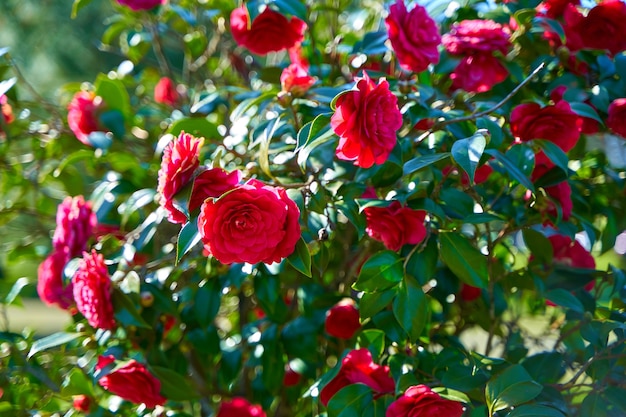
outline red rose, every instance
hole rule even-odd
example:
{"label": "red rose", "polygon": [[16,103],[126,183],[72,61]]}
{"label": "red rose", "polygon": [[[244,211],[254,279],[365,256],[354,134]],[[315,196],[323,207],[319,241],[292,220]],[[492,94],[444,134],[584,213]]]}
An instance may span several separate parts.
{"label": "red rose", "polygon": [[561,17],[564,13],[569,4],[576,6],[580,5],[580,0],[545,0],[536,7],[538,15],[542,15],[552,19],[556,19]]}
{"label": "red rose", "polygon": [[174,196],[190,182],[193,177],[195,171],[199,166],[199,152],[204,142],[204,138],[197,138],[181,131],[180,135],[169,143],[164,150],[160,169],[158,173],[158,183],[157,190],[160,195],[159,203],[168,211],[168,220],[173,223],[177,223],[181,224],[187,222],[187,216],[175,206]]}
{"label": "red rose", "polygon": [[373,363],[371,354],[367,348],[362,348],[357,350],[353,350],[344,357],[338,374],[321,390],[320,397],[322,403],[326,406],[332,397],[340,390],[346,386],[357,383],[362,383],[369,386],[378,395],[395,392],[395,383],[393,379],[390,375],[389,367],[380,365]]}
{"label": "red rose", "polygon": [[416,210],[406,207],[402,207],[398,201],[394,201],[387,207],[368,207],[364,209],[367,223],[366,231],[370,237],[383,243],[390,250],[397,251],[401,249],[403,245],[408,244],[416,245],[423,241],[426,236],[426,230],[424,223],[426,212],[422,210]]}
{"label": "red rose", "polygon": [[360,328],[360,320],[359,313],[352,300],[339,303],[327,311],[325,322],[325,331],[330,335],[342,339],[351,339]]}
{"label": "red rose", "polygon": [[301,235],[299,223],[299,209],[282,188],[269,186],[257,180],[250,180],[244,184],[216,199],[208,199],[203,203],[198,220],[199,231],[206,248],[217,260],[225,264],[245,262],[252,263],[263,262],[267,264],[280,261],[292,253]]}
{"label": "red rose", "polygon": [[265,413],[260,405],[254,405],[250,403],[245,399],[241,397],[235,397],[230,401],[223,401],[219,409],[219,411],[216,417],[266,417]]}
{"label": "red rose", "polygon": [[73,406],[75,410],[80,411],[85,413],[89,413],[91,406],[91,399],[89,396],[85,395],[74,395],[73,398]]}
{"label": "red rose", "polygon": [[464,411],[463,406],[460,402],[445,399],[425,385],[410,386],[402,396],[392,403],[388,408],[385,415],[387,417],[461,417]]}
{"label": "red rose", "polygon": [[462,59],[450,75],[450,77],[453,81],[451,89],[462,89],[469,92],[477,92],[479,93],[489,91],[495,85],[505,80],[508,75],[508,70],[502,65],[498,59],[489,54],[479,53],[480,54],[470,55]]}
{"label": "red rose", "polygon": [[132,9],[133,11],[148,10],[152,9],[158,6],[163,4],[166,0],[116,0],[120,4],[126,6]]}
{"label": "red rose", "polygon": [[273,51],[281,51],[292,47],[302,41],[304,37],[304,32],[307,26],[305,22],[295,16],[289,20],[284,16],[268,7],[250,23],[247,9],[245,4],[231,12],[230,20],[231,28],[233,37],[238,45],[245,47],[255,54],[261,55],[265,55]]}
{"label": "red rose", "polygon": [[65,310],[74,304],[73,289],[71,282],[66,286],[64,285],[63,278],[64,267],[69,259],[65,251],[55,251],[50,255],[39,265],[38,272],[37,292],[41,300],[50,305],[56,305]]}
{"label": "red rose", "polygon": [[216,198],[236,187],[242,179],[242,175],[241,171],[236,170],[229,173],[225,170],[221,168],[211,168],[203,171],[195,178],[189,204],[189,210],[193,211],[200,207],[207,198]]}
{"label": "red rose", "polygon": [[608,111],[608,117],[606,123],[610,130],[619,135],[623,138],[626,138],[626,98],[618,98],[612,102],[609,106]]}
{"label": "red rose", "polygon": [[72,280],[74,300],[78,309],[85,317],[91,326],[100,329],[111,330],[115,328],[115,323],[113,307],[111,301],[111,281],[102,255],[96,253],[94,249],[91,254],[85,253]]}
{"label": "red rose", "polygon": [[93,132],[107,130],[100,123],[98,116],[104,104],[100,96],[96,96],[93,92],[81,91],[75,94],[68,107],[68,123],[69,127],[77,138],[80,141],[86,145],[92,146],[89,140],[89,134]]}
{"label": "red rose", "polygon": [[567,47],[573,51],[585,48],[603,50],[608,50],[610,54],[614,55],[626,50],[626,29],[624,25],[626,18],[626,4],[619,0],[608,0],[600,3],[591,9],[585,17],[573,4],[568,4],[564,14],[564,26]]}
{"label": "red rose", "polygon": [[[566,152],[572,149],[576,144],[580,136],[580,132],[582,127],[582,121],[580,117],[572,111],[569,105],[566,101],[561,101],[553,105],[549,105],[542,108],[538,103],[527,103],[516,106],[512,111],[510,119],[511,131],[517,140],[524,142],[536,139],[543,139],[548,140],[554,143]],[[543,164],[551,162],[542,151],[536,158],[536,164]]]}
{"label": "red rose", "polygon": [[376,85],[365,72],[363,78],[356,78],[356,90],[349,91],[341,95],[336,102],[336,110],[331,119],[331,126],[333,130],[340,138],[336,153],[339,159],[354,161],[354,164],[363,168],[368,168],[375,164],[381,164],[385,162],[397,142],[396,133],[402,125],[402,116],[397,104],[397,98],[390,92],[388,82],[382,77]]}
{"label": "red rose", "polygon": [[[117,366],[98,380],[99,385],[108,391],[124,399],[137,404],[145,404],[146,407],[153,408],[157,405],[163,405],[167,399],[160,395],[161,385],[160,381],[149,372],[144,365],[134,360],[130,360],[122,365]],[[116,359],[111,355],[107,356],[100,356],[95,370],[101,371],[113,363]]]}
{"label": "red rose", "polygon": [[390,8],[389,14],[385,21],[392,47],[402,68],[408,71],[419,72],[423,71],[431,64],[436,64],[440,61],[438,47],[441,42],[441,37],[436,23],[428,14],[425,8],[417,4],[408,12],[403,0],[398,0]]}
{"label": "red rose", "polygon": [[170,78],[166,77],[162,77],[158,82],[155,87],[154,92],[154,96],[155,102],[165,104],[169,106],[174,106],[179,101],[180,97],[175,84]]}
{"label": "red rose", "polygon": [[57,208],[56,221],[56,228],[53,237],[53,245],[56,251],[66,251],[70,258],[81,255],[87,248],[88,240],[93,236],[97,221],[96,215],[92,210],[91,202],[84,200],[83,196],[69,197],[68,195]]}
{"label": "red rose", "polygon": [[282,71],[280,79],[282,91],[290,93],[295,96],[302,96],[312,87],[315,82],[315,78],[308,74],[308,67],[297,63],[293,63]]}
{"label": "red rose", "polygon": [[463,283],[461,288],[460,295],[460,296],[463,301],[469,302],[479,298],[481,296],[482,292],[480,288],[469,285]]}
{"label": "red rose", "polygon": [[504,26],[491,20],[480,20],[466,20],[453,24],[449,33],[443,35],[442,40],[444,46],[449,53],[455,55],[471,55],[479,53],[486,53],[490,54],[496,51],[506,54],[510,46],[509,36],[510,35]]}
{"label": "red rose", "polygon": [[579,242],[563,235],[553,235],[548,238],[553,248],[553,263],[576,268],[589,269],[595,269],[595,261],[592,255],[586,250],[582,246]]}

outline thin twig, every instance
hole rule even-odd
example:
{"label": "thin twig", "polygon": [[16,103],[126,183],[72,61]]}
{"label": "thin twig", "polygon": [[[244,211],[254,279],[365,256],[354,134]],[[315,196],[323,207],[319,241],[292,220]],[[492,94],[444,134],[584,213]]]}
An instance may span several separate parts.
{"label": "thin twig", "polygon": [[531,72],[529,76],[525,78],[522,82],[513,89],[510,93],[494,106],[486,110],[479,112],[470,114],[470,115],[452,119],[444,120],[436,123],[431,130],[432,131],[438,130],[445,126],[466,121],[471,121],[490,114],[501,108],[505,104],[527,84],[531,81],[533,77],[539,73],[545,66],[545,63],[541,63],[536,69]]}
{"label": "thin twig", "polygon": [[165,75],[172,79],[173,79],[173,74],[168,61],[163,51],[163,47],[162,43],[161,38],[158,31],[158,23],[150,20],[148,24],[149,29],[151,33],[153,40],[152,44],[161,72]]}

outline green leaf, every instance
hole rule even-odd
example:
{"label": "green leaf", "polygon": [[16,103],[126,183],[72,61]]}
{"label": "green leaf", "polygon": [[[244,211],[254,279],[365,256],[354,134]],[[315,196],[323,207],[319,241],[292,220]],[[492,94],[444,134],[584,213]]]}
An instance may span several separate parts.
{"label": "green leaf", "polygon": [[565,417],[565,415],[560,411],[554,408],[542,405],[521,405],[510,412],[506,417]]}
{"label": "green leaf", "polygon": [[357,280],[353,285],[353,288],[358,291],[371,292],[378,292],[395,286],[401,282],[403,277],[403,269],[402,260],[395,252],[389,251],[382,251],[371,257],[363,266]]}
{"label": "green leaf", "polygon": [[156,366],[149,366],[149,369],[161,383],[161,394],[169,400],[176,401],[187,401],[200,398],[194,387],[188,382],[187,378],[168,368]]}
{"label": "green leaf", "polygon": [[200,234],[198,230],[197,221],[193,220],[186,223],[181,229],[178,236],[177,243],[177,249],[176,264],[178,264],[182,257],[187,253],[195,246],[200,242],[201,238]]}
{"label": "green leaf", "polygon": [[496,221],[505,221],[505,219],[497,215],[489,213],[475,213],[463,218],[463,222],[467,224],[482,224],[491,222]]}
{"label": "green leaf", "polygon": [[563,356],[561,353],[554,351],[552,352],[542,352],[526,358],[523,360],[522,365],[529,373],[534,380],[540,383],[546,384],[551,383],[556,383],[565,371],[564,367]]}
{"label": "green leaf", "polygon": [[279,116],[270,120],[267,124],[263,131],[254,142],[260,142],[260,147],[257,160],[261,169],[267,176],[272,177],[272,174],[270,168],[269,155],[270,143],[276,132],[284,123]]}
{"label": "green leaf", "polygon": [[107,110],[112,110],[114,109],[120,111],[125,119],[129,119],[132,113],[130,103],[130,99],[127,91],[123,83],[117,79],[110,79],[106,74],[99,74],[95,82],[95,91],[96,95],[101,97],[106,105]]}
{"label": "green leaf", "polygon": [[422,288],[405,279],[400,285],[392,307],[394,315],[398,322],[408,335],[411,342],[417,341],[429,320],[430,310],[427,296],[423,292]]}
{"label": "green leaf", "polygon": [[565,307],[579,313],[584,313],[585,310],[583,305],[573,294],[568,291],[563,289],[557,288],[547,292],[546,297],[547,299],[555,304],[560,306]]}
{"label": "green leaf", "polygon": [[194,298],[194,312],[199,324],[203,327],[207,327],[211,325],[220,308],[220,303],[222,294],[221,291],[222,288],[218,280],[214,278],[207,281],[204,285],[199,287]]}
{"label": "green leaf", "polygon": [[496,411],[515,406],[530,401],[540,394],[543,388],[541,385],[534,381],[525,369],[521,365],[517,364],[509,367],[501,373],[490,379],[486,386],[485,393],[488,407],[491,415]]}
{"label": "green leaf", "polygon": [[122,217],[122,224],[125,224],[133,213],[151,203],[154,202],[154,198],[156,194],[156,190],[149,188],[145,188],[134,192],[128,199],[124,204],[119,206],[118,211]]}
{"label": "green leaf", "polygon": [[480,129],[486,129],[489,133],[491,137],[490,144],[493,147],[499,147],[502,142],[504,137],[503,133],[502,128],[497,122],[487,117],[483,117],[476,121],[476,127]]}
{"label": "green leaf", "polygon": [[274,3],[282,13],[295,16],[303,20],[307,20],[307,9],[305,5],[301,1],[297,0],[275,0]]}
{"label": "green leaf", "polygon": [[308,246],[302,237],[301,237],[296,244],[295,251],[287,258],[287,262],[298,271],[310,278],[312,277],[311,262],[311,257]]}
{"label": "green leaf", "polygon": [[171,135],[178,136],[183,131],[197,137],[203,137],[209,139],[213,139],[220,138],[221,136],[218,131],[216,125],[205,118],[195,117],[197,118],[183,118],[175,121],[170,127],[168,131]]}
{"label": "green leaf", "polygon": [[112,293],[111,299],[115,313],[115,319],[124,326],[135,326],[150,329],[153,327],[146,323],[137,310],[132,300],[119,289],[115,288]]}
{"label": "green leaf", "polygon": [[530,31],[533,33],[538,33],[543,34],[547,30],[558,35],[560,39],[561,43],[565,44],[566,40],[565,36],[565,32],[561,23],[554,19],[543,17],[535,17],[532,22],[533,22],[533,26]]}
{"label": "green leaf", "polygon": [[506,156],[498,151],[494,149],[489,149],[484,152],[493,157],[500,165],[504,169],[511,179],[518,181],[522,185],[533,192],[535,191],[532,183],[526,175]]}
{"label": "green leaf", "polygon": [[325,113],[319,115],[312,121],[303,126],[297,135],[297,145],[294,152],[298,152],[308,144],[328,132],[330,128],[330,120],[333,113]]}
{"label": "green leaf", "polygon": [[406,263],[406,274],[416,280],[420,285],[424,285],[430,281],[435,275],[437,269],[437,265],[439,257],[439,251],[437,245],[437,240],[434,238],[430,238],[422,250],[413,252]]}
{"label": "green leaf", "polygon": [[83,333],[75,333],[59,332],[42,338],[38,340],[33,343],[30,350],[28,354],[28,358],[30,358],[34,355],[42,351],[46,350],[62,345],[66,344],[84,335]]}
{"label": "green leaf", "polygon": [[459,279],[467,284],[481,288],[487,288],[488,277],[487,258],[465,238],[457,233],[452,232],[440,233],[440,252],[442,259],[446,264]]}
{"label": "green leaf", "polygon": [[410,160],[405,163],[403,169],[403,175],[406,176],[410,175],[417,171],[449,157],[452,155],[446,152],[430,155],[420,156]]}
{"label": "green leaf", "polygon": [[4,304],[10,305],[14,303],[21,292],[26,286],[30,284],[29,279],[25,277],[20,277],[22,278],[17,279],[13,285],[11,289],[4,300]]}
{"label": "green leaf", "polygon": [[17,81],[17,77],[12,77],[12,78],[0,82],[0,96],[4,95],[8,91],[15,85]]}
{"label": "green leaf", "polygon": [[452,157],[468,175],[470,179],[470,183],[474,184],[474,178],[476,170],[485,149],[487,142],[485,137],[481,133],[477,133],[470,137],[455,141],[451,150]]}
{"label": "green leaf", "polygon": [[448,399],[448,400],[460,402],[469,404],[471,402],[469,398],[465,393],[445,387],[433,387],[432,390],[437,393],[444,398]]}
{"label": "green leaf", "polygon": [[92,396],[94,395],[93,385],[91,381],[80,368],[74,368],[67,373],[63,382],[62,387],[62,395],[66,396],[84,394]]}
{"label": "green leaf", "polygon": [[546,140],[534,139],[533,143],[538,145],[541,149],[552,162],[558,167],[566,173],[568,172],[568,163],[569,159],[563,150],[559,146],[554,143],[550,141]]}
{"label": "green leaf", "polygon": [[553,249],[552,245],[547,237],[538,231],[528,228],[522,230],[524,242],[536,260],[541,263],[548,265],[552,263],[553,255]]}
{"label": "green leaf", "polygon": [[383,330],[377,329],[368,329],[361,332],[357,337],[359,348],[366,347],[370,352],[375,361],[383,354],[385,346],[385,334]]}
{"label": "green leaf", "polygon": [[370,318],[383,309],[386,308],[395,296],[395,291],[391,290],[380,291],[382,292],[370,293],[365,292],[358,301],[360,317],[364,320]]}
{"label": "green leaf", "polygon": [[603,397],[601,393],[595,391],[591,391],[584,399],[580,408],[580,416],[599,417],[611,417],[621,415],[612,412],[609,414],[608,412],[610,405]]}
{"label": "green leaf", "polygon": [[596,110],[591,106],[585,103],[579,102],[570,102],[569,104],[573,112],[583,117],[589,118],[595,120],[601,124],[603,124],[602,120],[599,116]]}
{"label": "green leaf", "polygon": [[259,274],[254,277],[254,287],[257,299],[262,309],[270,319],[276,322],[283,322],[286,320],[288,312],[287,307],[282,297],[280,289],[280,281],[276,276],[272,275]]}
{"label": "green leaf", "polygon": [[345,386],[331,398],[328,404],[328,417],[348,417],[361,416],[365,409],[370,405],[373,400],[373,397],[371,388],[364,384],[359,383]]}
{"label": "green leaf", "polygon": [[276,95],[276,91],[268,91],[255,97],[245,99],[233,110],[230,116],[231,121],[236,122],[240,118],[253,107],[258,106],[264,101],[274,99]]}

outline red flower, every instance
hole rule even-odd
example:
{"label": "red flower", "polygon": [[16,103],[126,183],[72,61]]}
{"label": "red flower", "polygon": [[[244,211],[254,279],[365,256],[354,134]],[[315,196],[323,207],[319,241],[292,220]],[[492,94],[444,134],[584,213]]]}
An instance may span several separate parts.
{"label": "red flower", "polygon": [[[8,103],[8,98],[4,95],[0,95],[0,116],[3,118],[4,124],[9,124],[13,122],[14,118],[12,111],[12,107]],[[2,127],[2,123],[0,123],[0,133],[3,133]]]}
{"label": "red flower", "polygon": [[480,93],[488,91],[496,84],[504,81],[508,75],[508,70],[502,65],[498,59],[487,53],[480,53],[464,57],[449,76],[453,81],[451,89],[462,89],[469,92],[476,92]]}
{"label": "red flower", "polygon": [[461,288],[460,295],[461,299],[464,301],[469,302],[474,300],[480,297],[482,293],[481,289],[480,288],[469,285],[463,283]]}
{"label": "red flower", "polygon": [[102,255],[96,253],[94,249],[91,254],[85,253],[72,280],[74,299],[78,309],[85,317],[91,326],[100,329],[111,330],[115,328],[115,323],[113,307],[111,301],[111,281]]}
{"label": "red flower", "polygon": [[101,98],[92,92],[85,91],[81,91],[75,94],[68,107],[68,125],[79,141],[89,146],[92,146],[89,140],[89,134],[93,132],[106,130],[100,123],[98,116],[104,104]]}
{"label": "red flower", "polygon": [[230,401],[223,401],[216,417],[266,417],[265,413],[260,405],[254,405],[250,403],[245,399],[241,397],[235,397]]}
{"label": "red flower", "polygon": [[80,411],[85,413],[89,413],[91,406],[91,399],[89,396],[85,395],[74,395],[73,398],[73,406],[75,410]]}
{"label": "red flower", "polygon": [[70,258],[81,255],[87,248],[88,241],[92,236],[97,223],[96,215],[92,210],[91,202],[84,200],[83,196],[69,197],[68,195],[57,208],[56,221],[56,228],[53,237],[53,245],[56,251],[66,251]]}
{"label": "red flower", "polygon": [[207,198],[216,198],[236,187],[243,177],[241,171],[236,170],[229,173],[225,170],[221,168],[211,168],[203,171],[195,178],[189,204],[189,210],[193,211],[200,207]]}
{"label": "red flower", "polygon": [[415,245],[422,242],[426,236],[426,230],[424,223],[426,212],[422,210],[416,210],[406,207],[402,207],[398,201],[394,201],[387,207],[368,207],[364,210],[367,223],[366,231],[371,238],[383,242],[386,247],[391,250],[396,251],[400,250],[404,244],[409,244]]}
{"label": "red flower", "polygon": [[176,85],[170,78],[166,77],[162,77],[158,82],[155,87],[154,92],[154,96],[155,102],[165,104],[169,106],[173,106],[177,103],[180,98],[180,96],[176,89]]}
{"label": "red flower", "polygon": [[299,63],[293,63],[283,70],[280,79],[282,91],[290,93],[295,96],[302,96],[315,84],[315,78],[310,75],[309,76],[308,67]]}
{"label": "red flower", "polygon": [[301,42],[304,37],[304,32],[307,26],[305,22],[295,16],[289,20],[284,16],[268,7],[250,23],[247,9],[245,4],[233,11],[230,17],[231,31],[234,38],[238,45],[245,47],[255,54],[261,55],[265,55],[273,51],[280,51],[288,49]]}
{"label": "red flower", "polygon": [[573,51],[585,48],[603,50],[608,50],[610,54],[614,55],[626,50],[626,29],[623,23],[626,19],[626,4],[619,0],[608,0],[600,3],[591,9],[585,17],[573,4],[568,4],[564,14],[564,27],[566,38],[566,46]]}
{"label": "red flower", "polygon": [[120,4],[126,6],[130,8],[134,11],[149,10],[163,4],[166,0],[116,0]]}
{"label": "red flower", "polygon": [[443,35],[442,42],[448,52],[454,55],[473,55],[479,53],[492,53],[498,51],[505,55],[510,47],[509,34],[504,26],[491,20],[464,20],[453,24],[449,33]]}
{"label": "red flower", "polygon": [[168,220],[173,223],[177,223],[181,224],[187,221],[186,215],[175,206],[174,198],[176,194],[190,182],[193,176],[195,171],[199,166],[199,152],[204,142],[204,138],[197,138],[182,131],[178,137],[170,142],[164,150],[162,160],[161,167],[158,173],[158,185],[157,190],[160,194],[159,202],[168,212]]}
{"label": "red flower", "polygon": [[[591,118],[579,116],[582,120],[581,132],[588,135],[597,133],[599,130],[599,124],[597,120]],[[563,96],[567,90],[567,86],[561,85],[553,89],[550,95],[551,100],[557,103],[563,100]],[[585,100],[585,104],[589,105],[595,109],[590,100]],[[575,58],[575,56],[571,56],[570,58]]]}
{"label": "red flower", "polygon": [[342,339],[351,339],[354,335],[361,328],[359,313],[352,300],[340,303],[334,306],[326,312],[325,327],[326,333],[332,336]]}
{"label": "red flower", "polygon": [[441,37],[436,23],[428,14],[425,8],[417,4],[408,12],[403,0],[398,0],[390,8],[389,14],[385,21],[392,47],[402,68],[408,71],[419,72],[423,71],[431,64],[436,64],[440,61],[438,47],[441,42]]}
{"label": "red flower", "polygon": [[[571,150],[576,144],[579,138],[582,125],[582,121],[580,117],[572,111],[569,105],[566,101],[561,101],[553,105],[549,105],[542,108],[538,103],[528,103],[519,105],[514,108],[511,114],[510,120],[511,130],[514,136],[520,141],[524,142],[536,139],[543,139],[551,141],[561,148],[565,152]],[[536,164],[544,164],[550,161],[542,151],[536,158]]]}
{"label": "red flower", "polygon": [[580,5],[580,0],[545,0],[536,7],[538,15],[542,15],[552,19],[556,19],[561,17],[564,13],[569,4],[576,6]]}
{"label": "red flower", "polygon": [[65,251],[55,251],[50,255],[39,265],[38,272],[38,276],[37,291],[40,299],[49,305],[56,305],[65,310],[74,304],[73,289],[71,282],[66,286],[64,285],[63,278],[64,267],[69,259]]}
{"label": "red flower", "polygon": [[393,379],[390,375],[389,367],[380,365],[373,363],[371,354],[367,348],[362,348],[348,353],[342,361],[339,373],[321,390],[320,397],[322,403],[326,406],[332,397],[340,390],[346,386],[357,383],[362,383],[369,386],[378,395],[395,392],[395,383]]}
{"label": "red flower", "polygon": [[[145,404],[146,407],[153,408],[157,405],[163,405],[167,399],[160,395],[161,385],[160,381],[148,371],[144,365],[134,360],[130,360],[123,365],[115,368],[98,379],[98,384],[108,391],[124,399],[137,404]],[[95,370],[101,371],[113,363],[116,359],[111,355],[107,356],[100,356]]]}
{"label": "red flower", "polygon": [[419,385],[409,387],[402,396],[392,403],[388,408],[386,412],[386,417],[461,417],[464,411],[462,403],[443,398],[427,386],[423,385]]}
{"label": "red flower", "polygon": [[553,235],[548,237],[549,240],[553,248],[553,263],[576,268],[589,269],[595,269],[595,261],[592,255],[586,250],[582,246],[579,242],[563,235]]}
{"label": "red flower", "polygon": [[267,264],[280,261],[292,253],[301,235],[299,223],[299,210],[295,203],[289,198],[283,188],[269,186],[257,180],[249,180],[248,182],[223,195],[218,199],[207,199],[202,206],[198,220],[199,232],[207,250],[219,261],[225,264],[245,262],[252,263],[263,262]]}
{"label": "red flower", "polygon": [[287,387],[295,386],[299,384],[300,383],[302,379],[302,375],[294,370],[288,365],[287,365],[285,370],[285,374],[283,380],[283,385]]}
{"label": "red flower", "polygon": [[331,119],[331,126],[333,130],[340,138],[336,153],[339,159],[354,161],[354,164],[363,168],[368,168],[375,164],[381,164],[385,162],[397,142],[396,133],[402,125],[402,116],[398,108],[397,99],[390,91],[388,82],[382,77],[377,85],[365,72],[363,78],[356,78],[356,90],[349,91],[341,95],[336,102],[336,110]]}
{"label": "red flower", "polygon": [[608,117],[606,123],[610,130],[619,135],[623,138],[626,138],[626,98],[618,98],[612,102],[609,106],[608,111]]}
{"label": "red flower", "polygon": [[[561,215],[563,220],[566,221],[570,218],[573,207],[573,203],[571,197],[571,187],[567,181],[560,182],[560,183],[544,188],[547,194],[552,200],[545,209],[545,213],[552,218],[557,218],[557,211],[555,203],[558,203],[561,209]],[[555,166],[551,163],[544,164],[536,165],[531,176],[531,180],[535,182],[538,180]],[[551,224],[551,221],[547,221],[543,224]]]}

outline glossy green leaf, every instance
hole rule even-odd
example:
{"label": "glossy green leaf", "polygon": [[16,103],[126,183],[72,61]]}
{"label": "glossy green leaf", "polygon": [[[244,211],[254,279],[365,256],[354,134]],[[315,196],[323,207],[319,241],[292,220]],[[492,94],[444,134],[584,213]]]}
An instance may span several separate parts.
{"label": "glossy green leaf", "polygon": [[400,283],[403,277],[403,269],[402,260],[395,252],[389,251],[383,251],[371,256],[363,266],[357,280],[353,285],[354,290],[369,292],[375,292],[384,290],[392,287]]}
{"label": "glossy green leaf", "polygon": [[328,404],[328,417],[349,417],[360,416],[364,411],[372,402],[373,396],[371,388],[364,384],[358,383],[356,384],[348,385],[337,392],[330,400]]}
{"label": "glossy green leaf", "polygon": [[298,271],[308,277],[312,277],[311,262],[311,255],[308,246],[302,237],[298,241],[295,248],[294,252],[287,258],[287,262]]}
{"label": "glossy green leaf", "polygon": [[362,297],[358,300],[360,317],[364,320],[365,319],[370,318],[389,305],[395,296],[395,292],[392,288],[384,291],[368,293],[368,292],[363,293]]}
{"label": "glossy green leaf", "polygon": [[130,99],[127,91],[123,83],[117,79],[112,79],[104,74],[99,74],[94,84],[96,95],[101,97],[109,110],[113,110],[114,109],[120,111],[124,118],[125,119],[129,118],[131,114]]}
{"label": "glossy green leaf", "polygon": [[585,310],[583,304],[570,292],[566,290],[557,288],[549,291],[546,294],[546,299],[552,302],[557,305],[567,308],[579,313],[584,313]]}
{"label": "glossy green leaf", "polygon": [[169,368],[158,366],[150,366],[149,369],[161,383],[161,394],[169,400],[174,401],[187,401],[197,399],[200,397],[192,384],[183,376]]}
{"label": "glossy green leaf", "polygon": [[421,288],[409,280],[404,280],[400,285],[393,303],[393,312],[398,322],[408,335],[411,342],[417,341],[425,328],[429,320],[430,310],[428,299]]}
{"label": "glossy green leaf", "polygon": [[553,249],[552,245],[547,237],[534,229],[527,228],[522,231],[525,244],[530,251],[534,259],[543,264],[550,265],[553,258]]}
{"label": "glossy green leaf", "polygon": [[528,177],[506,156],[498,151],[493,149],[489,149],[484,152],[493,157],[501,166],[511,179],[518,181],[522,185],[533,192],[534,192],[534,187],[532,183]]}
{"label": "glossy green leaf", "polygon": [[383,354],[385,346],[385,334],[383,330],[377,329],[367,329],[360,332],[357,339],[359,347],[367,347],[375,361]]}
{"label": "glossy green leaf", "polygon": [[181,258],[200,242],[201,238],[200,234],[198,230],[197,221],[193,220],[186,223],[181,229],[178,236],[177,243],[177,250],[176,263],[180,262]]}
{"label": "glossy green leaf", "polygon": [[11,289],[5,298],[4,303],[8,305],[12,304],[18,300],[18,297],[23,289],[30,284],[29,279],[25,277],[20,277],[22,278],[17,279],[11,288]]}
{"label": "glossy green leaf", "polygon": [[537,139],[532,142],[538,145],[541,149],[552,162],[558,167],[566,173],[568,172],[568,164],[569,160],[565,152],[557,145],[553,142],[546,140],[541,140]]}
{"label": "glossy green leaf", "polygon": [[408,161],[404,164],[403,171],[404,176],[410,175],[422,169],[451,156],[450,153],[445,152],[431,155],[420,156],[412,159]]}
{"label": "glossy green leaf", "polygon": [[297,135],[297,145],[294,152],[298,152],[308,144],[321,136],[326,134],[330,128],[329,124],[332,113],[324,113],[316,116],[314,120],[308,123],[301,128]]}
{"label": "glossy green leaf", "polygon": [[591,106],[585,103],[579,102],[569,102],[572,111],[580,116],[591,119],[595,120],[601,124],[603,124],[602,120],[599,116],[596,110]]}
{"label": "glossy green leaf", "polygon": [[467,284],[480,288],[486,288],[488,280],[487,258],[465,238],[457,233],[452,232],[440,233],[440,252],[442,259],[446,264],[459,279]]}
{"label": "glossy green leaf", "polygon": [[510,412],[506,417],[565,417],[565,415],[560,411],[554,408],[542,405],[521,405]]}
{"label": "glossy green leaf", "polygon": [[79,368],[74,368],[68,372],[65,376],[62,386],[62,394],[67,396],[71,395],[75,395],[84,394],[94,396],[93,384],[91,378],[88,378],[83,371]]}
{"label": "glossy green leaf", "polygon": [[451,152],[453,158],[456,162],[468,175],[470,179],[470,183],[474,184],[474,178],[476,170],[479,164],[487,143],[484,135],[477,133],[470,137],[455,141],[452,147]]}
{"label": "glossy green leaf", "polygon": [[84,335],[83,333],[75,333],[59,332],[42,338],[35,341],[32,345],[30,350],[28,354],[28,358],[30,358],[34,355],[40,352],[59,346],[66,344]]}
{"label": "glossy green leaf", "polygon": [[198,288],[194,300],[194,312],[199,324],[203,327],[207,327],[211,325],[219,310],[222,293],[221,292],[221,286],[218,279],[211,279]]}
{"label": "glossy green leaf", "polygon": [[485,394],[490,413],[527,402],[535,398],[543,389],[541,385],[534,381],[525,369],[520,365],[512,365],[506,369],[501,373],[490,379],[486,386]]}
{"label": "glossy green leaf", "polygon": [[431,237],[421,251],[416,251],[410,254],[408,261],[406,263],[406,274],[416,280],[420,285],[424,285],[430,281],[435,275],[439,258],[439,252],[436,238]]}
{"label": "glossy green leaf", "polygon": [[111,298],[115,313],[115,319],[124,326],[133,326],[150,329],[153,328],[148,324],[147,324],[138,311],[135,303],[125,294],[119,289],[115,288],[112,293]]}
{"label": "glossy green leaf", "polygon": [[205,118],[195,117],[197,118],[183,118],[175,121],[171,126],[168,131],[171,135],[177,136],[182,132],[198,137],[203,137],[207,139],[214,139],[222,137],[220,136],[216,126]]}
{"label": "glossy green leaf", "polygon": [[8,91],[15,85],[17,81],[17,77],[13,77],[11,78],[6,80],[0,81],[0,96],[4,95]]}

